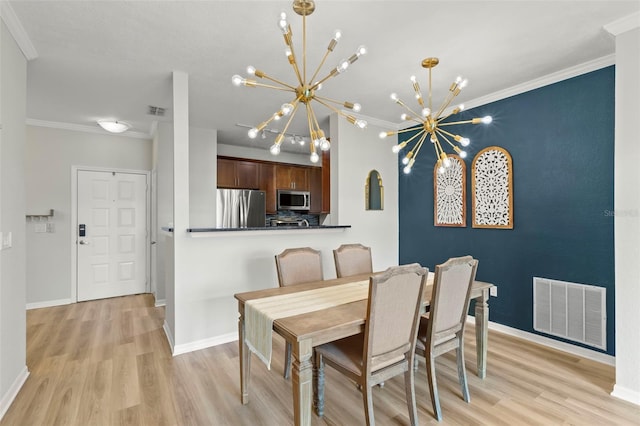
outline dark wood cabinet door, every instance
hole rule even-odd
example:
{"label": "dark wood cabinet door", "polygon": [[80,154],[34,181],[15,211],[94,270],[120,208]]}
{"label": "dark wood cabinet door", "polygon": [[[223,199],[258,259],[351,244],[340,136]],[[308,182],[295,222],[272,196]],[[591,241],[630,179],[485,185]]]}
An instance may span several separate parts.
{"label": "dark wood cabinet door", "polygon": [[223,159],[217,159],[217,187],[222,188],[236,188],[236,182],[235,161],[231,160]]}
{"label": "dark wood cabinet door", "polygon": [[264,163],[259,163],[259,182],[260,186],[259,189],[265,191],[266,197],[266,213],[271,214],[277,213],[276,194],[276,167],[274,164]]}
{"label": "dark wood cabinet door", "polygon": [[293,190],[305,191],[309,191],[309,181],[308,177],[309,167],[304,167],[292,166],[290,174],[293,185]]}
{"label": "dark wood cabinet door", "polygon": [[242,161],[238,161],[236,164],[236,174],[237,188],[244,189],[258,189],[260,185],[259,186],[259,182],[258,163],[254,162]]}
{"label": "dark wood cabinet door", "polygon": [[309,171],[310,204],[310,208],[309,212],[313,214],[318,214],[322,213],[323,208],[322,201],[322,167],[311,167]]}

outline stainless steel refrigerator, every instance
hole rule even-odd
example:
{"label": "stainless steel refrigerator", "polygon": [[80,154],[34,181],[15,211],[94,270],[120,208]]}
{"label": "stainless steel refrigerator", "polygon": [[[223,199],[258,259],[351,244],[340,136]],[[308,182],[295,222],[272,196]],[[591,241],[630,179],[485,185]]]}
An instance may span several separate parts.
{"label": "stainless steel refrigerator", "polygon": [[233,189],[217,189],[216,216],[216,228],[234,228],[265,227],[266,221],[266,195],[264,191]]}

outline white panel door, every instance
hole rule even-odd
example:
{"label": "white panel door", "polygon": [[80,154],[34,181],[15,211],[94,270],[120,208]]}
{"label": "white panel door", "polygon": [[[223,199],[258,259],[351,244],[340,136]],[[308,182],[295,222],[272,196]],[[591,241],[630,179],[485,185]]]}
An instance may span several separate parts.
{"label": "white panel door", "polygon": [[[82,301],[141,293],[146,292],[147,226],[147,193],[147,177],[143,174],[77,170],[77,242],[77,300]],[[85,236],[80,235],[83,224]]]}

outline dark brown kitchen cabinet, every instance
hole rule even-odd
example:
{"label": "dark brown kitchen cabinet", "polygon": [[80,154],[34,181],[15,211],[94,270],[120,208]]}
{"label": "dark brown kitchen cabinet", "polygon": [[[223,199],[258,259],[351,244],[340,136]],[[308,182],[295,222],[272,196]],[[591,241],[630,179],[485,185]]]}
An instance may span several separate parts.
{"label": "dark brown kitchen cabinet", "polygon": [[255,162],[229,159],[219,158],[217,162],[217,187],[222,188],[257,189],[259,189],[259,178],[258,163]]}
{"label": "dark brown kitchen cabinet", "polygon": [[276,196],[276,166],[272,163],[259,163],[259,182],[260,184],[259,189],[266,192],[266,214],[273,214],[277,213]]}
{"label": "dark brown kitchen cabinet", "polygon": [[308,172],[310,167],[287,165],[289,164],[276,164],[276,189],[287,189],[305,191],[309,191],[309,181]]}
{"label": "dark brown kitchen cabinet", "polygon": [[310,208],[309,213],[316,214],[322,213],[323,208],[322,201],[322,168],[318,167],[311,167],[309,171],[310,200]]}

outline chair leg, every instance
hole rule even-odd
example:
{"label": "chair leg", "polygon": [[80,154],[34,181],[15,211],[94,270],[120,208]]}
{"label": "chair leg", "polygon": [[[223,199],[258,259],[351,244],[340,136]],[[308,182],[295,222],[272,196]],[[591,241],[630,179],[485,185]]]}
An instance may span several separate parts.
{"label": "chair leg", "polygon": [[425,357],[426,363],[427,376],[431,399],[434,415],[438,421],[442,420],[441,408],[440,407],[439,398],[436,380],[435,367],[435,359],[429,355]]}
{"label": "chair leg", "polygon": [[286,379],[289,379],[291,371],[292,348],[291,343],[287,342],[286,341],[285,356],[285,361],[283,377]]}
{"label": "chair leg", "polygon": [[417,415],[417,407],[415,394],[414,371],[412,367],[410,362],[407,369],[405,373],[405,388],[406,396],[410,419],[410,424],[414,426],[418,424]]}
{"label": "chair leg", "polygon": [[365,382],[363,386],[362,394],[363,398],[364,407],[366,423],[367,426],[374,426],[375,424],[373,405],[372,388],[369,384]]}
{"label": "chair leg", "polygon": [[464,343],[463,336],[459,336],[459,344],[456,350],[457,365],[458,375],[464,400],[468,403],[470,402],[470,396],[468,388],[466,371],[464,353]]}
{"label": "chair leg", "polygon": [[316,413],[319,417],[322,417],[324,412],[324,386],[325,382],[324,377],[324,362],[321,354],[315,354],[315,358],[314,361],[315,365],[313,377],[314,401],[314,405]]}

